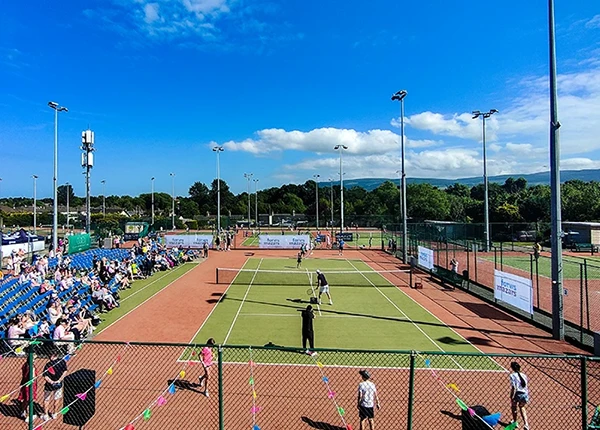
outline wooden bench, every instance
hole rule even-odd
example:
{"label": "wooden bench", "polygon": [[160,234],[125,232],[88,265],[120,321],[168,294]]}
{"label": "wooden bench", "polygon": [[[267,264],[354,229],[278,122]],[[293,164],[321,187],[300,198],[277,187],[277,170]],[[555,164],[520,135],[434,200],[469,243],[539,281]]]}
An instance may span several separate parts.
{"label": "wooden bench", "polygon": [[461,286],[463,280],[462,276],[451,270],[437,266],[435,271],[431,272],[432,277],[437,278],[441,283],[444,287],[448,284],[451,288],[455,288]]}
{"label": "wooden bench", "polygon": [[598,252],[598,248],[597,246],[590,243],[573,243],[571,249],[574,252],[587,252],[596,253]]}

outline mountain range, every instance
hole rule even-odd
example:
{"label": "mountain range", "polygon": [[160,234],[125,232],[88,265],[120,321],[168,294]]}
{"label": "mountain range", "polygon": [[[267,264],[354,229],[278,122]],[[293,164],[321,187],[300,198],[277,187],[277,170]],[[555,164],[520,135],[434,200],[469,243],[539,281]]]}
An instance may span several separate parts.
{"label": "mountain range", "polygon": [[[454,179],[422,178],[407,178],[407,184],[418,183],[427,183],[440,188],[445,188],[453,184],[458,183],[471,187],[479,184],[483,182],[482,176],[474,177]],[[523,178],[527,180],[528,185],[548,185],[550,181],[550,171],[529,174],[518,174],[491,176],[487,179],[491,182],[503,184],[509,178]],[[600,169],[590,169],[586,170],[567,170],[561,171],[561,182],[573,180],[581,180],[585,182],[594,181],[600,181]],[[358,179],[349,179],[344,181],[344,188],[350,188],[356,186],[361,187],[369,191],[371,191],[379,186],[386,181],[398,182],[399,178],[360,178]],[[329,182],[321,182],[319,186],[324,187],[329,186]],[[339,181],[332,182],[337,185]]]}

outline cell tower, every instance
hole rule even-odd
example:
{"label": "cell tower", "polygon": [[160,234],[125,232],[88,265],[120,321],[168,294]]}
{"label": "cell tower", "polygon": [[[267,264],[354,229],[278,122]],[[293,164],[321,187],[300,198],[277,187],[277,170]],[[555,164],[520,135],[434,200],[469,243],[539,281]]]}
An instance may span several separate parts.
{"label": "cell tower", "polygon": [[81,160],[82,166],[85,170],[86,180],[86,233],[90,233],[91,214],[90,195],[90,172],[94,162],[94,158],[93,154],[94,148],[94,132],[89,129],[82,132],[82,144],[81,148],[83,152]]}

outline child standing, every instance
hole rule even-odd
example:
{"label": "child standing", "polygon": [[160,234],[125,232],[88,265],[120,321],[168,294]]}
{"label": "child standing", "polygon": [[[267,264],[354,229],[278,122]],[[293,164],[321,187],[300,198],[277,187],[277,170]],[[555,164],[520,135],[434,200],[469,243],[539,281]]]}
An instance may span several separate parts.
{"label": "child standing", "polygon": [[215,344],[215,340],[213,338],[209,338],[206,343],[208,345],[201,349],[201,361],[204,371],[204,375],[199,376],[199,386],[204,387],[203,394],[207,397],[209,397],[208,384],[210,372],[210,367],[212,366],[213,362],[212,348]]}
{"label": "child standing", "polygon": [[529,426],[528,419],[525,407],[529,402],[529,389],[528,380],[525,374],[521,373],[520,365],[516,362],[511,362],[511,368],[513,371],[509,377],[511,386],[510,393],[513,422],[517,422],[517,410],[519,410],[524,422],[524,430],[529,430]]}

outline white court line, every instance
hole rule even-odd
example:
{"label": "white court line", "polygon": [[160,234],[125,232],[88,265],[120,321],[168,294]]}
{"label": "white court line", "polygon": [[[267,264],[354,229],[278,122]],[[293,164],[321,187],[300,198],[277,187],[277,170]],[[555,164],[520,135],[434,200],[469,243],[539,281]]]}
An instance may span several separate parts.
{"label": "white court line", "polygon": [[[298,315],[292,314],[287,314],[279,313],[281,314],[273,313],[240,313],[240,316],[256,316],[279,317],[298,317]],[[365,315],[322,315],[323,318],[372,318],[371,316]],[[378,318],[386,318],[398,320],[407,320],[403,317],[391,316],[384,316],[382,317],[378,316]]]}
{"label": "white court line", "polygon": [[[364,273],[360,272],[356,266],[346,259],[350,265],[366,279],[386,300],[397,310],[407,318],[414,326],[416,328],[436,347],[443,352],[447,352],[442,348],[441,348],[437,342],[436,342],[417,324],[403,311],[384,293],[369,279],[368,279]],[[452,361],[454,361],[462,371],[462,367],[454,358],[450,357]]]}
{"label": "white court line", "polygon": [[[306,273],[309,279],[309,281],[313,295],[313,297],[317,298],[311,276],[309,271],[307,267],[306,269]],[[322,316],[320,306],[317,299],[317,309],[318,307],[319,316]]]}
{"label": "white court line", "polygon": [[[427,367],[419,367],[415,366],[415,370],[420,371],[425,371],[430,372],[430,370],[456,372],[470,372],[493,373],[506,373],[506,370],[480,369],[468,369]],[[278,366],[301,367],[314,367],[316,364],[286,363],[268,363],[256,362],[256,366]],[[410,370],[410,367],[376,366],[366,366],[369,370],[373,369],[390,370]],[[353,369],[365,369],[364,365],[360,366],[327,364],[325,367],[330,368]],[[234,362],[224,361],[223,364],[248,366],[248,362]],[[189,360],[182,360],[183,362],[187,362]],[[407,354],[405,357],[409,357]]]}
{"label": "white court line", "polygon": [[263,258],[262,257],[249,284],[245,294],[236,314],[234,318],[227,334],[222,344],[223,345],[225,345],[232,331],[236,321],[244,304],[247,297],[251,288],[255,278],[258,273],[260,266],[263,262]]}
{"label": "white court line", "polygon": [[168,284],[159,291],[151,296],[117,319],[110,324],[94,334],[94,338],[95,337],[124,318],[125,317],[140,307],[144,304],[164,291],[170,286],[174,283],[194,270],[193,268],[182,274]]}
{"label": "white court line", "polygon": [[[174,272],[169,271],[168,270],[165,274],[158,278],[154,280],[148,284],[132,293],[132,294],[120,300],[120,304],[144,290],[155,283],[172,273]],[[198,263],[183,263],[185,264],[179,267],[181,268],[186,266],[184,265],[191,264],[200,264]]]}

